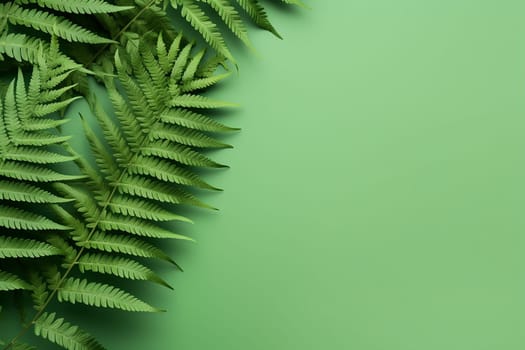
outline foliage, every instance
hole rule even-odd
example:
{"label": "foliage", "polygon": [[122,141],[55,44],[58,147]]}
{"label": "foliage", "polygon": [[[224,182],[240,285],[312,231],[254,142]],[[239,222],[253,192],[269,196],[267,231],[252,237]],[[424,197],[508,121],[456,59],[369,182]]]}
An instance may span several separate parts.
{"label": "foliage", "polygon": [[[0,313],[14,299],[21,318],[20,331],[16,336],[0,333],[2,349],[36,349],[22,340],[28,331],[64,349],[105,349],[94,337],[57,314],[56,304],[84,304],[93,308],[111,308],[135,312],[157,312],[162,310],[138,298],[125,287],[124,281],[147,281],[171,288],[153,269],[150,260],[157,259],[179,267],[160,244],[164,240],[192,240],[187,236],[171,231],[180,222],[192,222],[177,213],[181,205],[212,208],[195,197],[193,189],[219,190],[200,177],[199,168],[225,168],[206,156],[206,149],[231,147],[216,138],[218,134],[235,130],[216,121],[208,111],[234,105],[206,97],[203,91],[227,77],[230,63],[236,64],[225,37],[228,30],[247,46],[251,46],[247,29],[249,21],[279,37],[259,0],[9,0],[0,5],[0,65],[5,82],[0,98]],[[79,98],[89,104],[92,115],[80,116],[89,150],[81,155],[74,149],[80,141],[64,133],[63,125],[78,116],[70,115],[67,108]],[[185,21],[203,41],[197,44],[180,33]],[[112,106],[105,106],[93,92],[97,86],[103,86]],[[31,305],[35,312],[26,319],[25,307]],[[281,0],[286,4],[301,4],[296,0]]]}

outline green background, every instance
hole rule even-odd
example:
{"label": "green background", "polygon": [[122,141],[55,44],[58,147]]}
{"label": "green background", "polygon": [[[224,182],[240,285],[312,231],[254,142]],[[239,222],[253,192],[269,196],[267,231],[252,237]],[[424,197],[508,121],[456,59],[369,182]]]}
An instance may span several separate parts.
{"label": "green background", "polygon": [[238,48],[239,72],[209,95],[242,104],[221,118],[228,124],[241,127],[243,131],[225,138],[236,148],[215,153],[215,159],[229,164],[232,169],[209,172],[206,179],[227,191],[204,196],[207,201],[220,208],[220,212],[190,211],[195,224],[179,226],[179,231],[193,236],[198,244],[178,244],[170,250],[186,271],[180,274],[161,264],[162,273],[175,288],[174,292],[153,286],[143,296],[154,305],[169,309],[162,315],[129,315],[93,312],[94,323],[87,327],[110,349],[248,350],[339,349],[378,350],[522,350],[525,346],[525,214],[525,2],[508,0],[343,0],[308,2],[312,10],[285,10],[275,5],[268,10],[285,40],[281,41],[264,32],[253,30],[251,36],[258,53]]}
{"label": "green background", "polygon": [[[251,31],[256,53],[238,49],[240,72],[210,95],[242,105],[223,120],[244,130],[226,139],[236,147],[216,154],[216,158],[231,165],[231,170],[210,173],[207,178],[227,191],[206,198],[222,211],[195,213],[195,225],[180,228],[197,239],[198,243],[178,246],[173,250],[186,272],[164,274],[175,285],[175,292],[153,289],[148,299],[169,309],[166,314],[139,316],[121,321],[114,333],[105,325],[93,329],[111,349],[249,350],[330,349],[389,350],[522,350],[525,346],[525,204],[525,5],[524,1],[462,0],[352,0],[308,2],[312,10],[284,11],[276,6],[270,8],[271,18],[285,38],[283,42],[262,31]],[[125,337],[123,330],[129,326],[135,333]]]}

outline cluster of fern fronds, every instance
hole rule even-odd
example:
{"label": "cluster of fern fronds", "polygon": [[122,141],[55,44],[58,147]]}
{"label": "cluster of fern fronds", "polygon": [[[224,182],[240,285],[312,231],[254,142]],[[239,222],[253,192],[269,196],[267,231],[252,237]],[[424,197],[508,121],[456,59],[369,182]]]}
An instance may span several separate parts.
{"label": "cluster of fern fronds", "polygon": [[[18,333],[8,335],[0,329],[0,344],[3,349],[33,349],[24,336],[29,331],[65,349],[78,350],[104,349],[95,338],[59,315],[56,309],[57,303],[80,303],[96,308],[114,308],[126,311],[151,312],[160,311],[121,286],[124,280],[148,281],[170,287],[151,267],[150,259],[159,259],[178,266],[161,247],[162,239],[189,240],[186,236],[173,230],[177,221],[191,221],[178,213],[180,205],[208,206],[195,197],[194,189],[219,190],[200,177],[198,169],[224,167],[206,156],[206,149],[230,147],[217,139],[216,134],[233,130],[206,114],[207,110],[228,107],[232,104],[206,98],[202,91],[228,76],[228,68],[235,62],[222,33],[228,30],[249,46],[247,23],[250,19],[257,25],[279,36],[258,0],[17,0],[0,3],[0,67],[3,83],[0,96],[0,300],[0,312],[15,322],[13,299],[23,314]],[[78,152],[62,125],[75,118],[82,119],[84,140],[89,146],[89,152]],[[86,116],[70,115],[67,108],[78,99],[87,101],[92,113]],[[185,21],[202,40],[196,44],[180,33]],[[103,105],[94,90],[103,86],[112,106]]]}

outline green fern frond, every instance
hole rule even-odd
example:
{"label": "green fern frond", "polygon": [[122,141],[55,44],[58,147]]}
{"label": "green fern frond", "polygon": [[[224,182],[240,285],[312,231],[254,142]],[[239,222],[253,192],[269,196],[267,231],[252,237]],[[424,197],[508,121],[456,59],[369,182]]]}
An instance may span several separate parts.
{"label": "green fern frond", "polygon": [[0,227],[23,230],[65,230],[69,229],[68,227],[57,223],[41,215],[31,213],[17,208],[0,205]]}
{"label": "green fern frond", "polygon": [[0,60],[4,58],[1,55],[4,54],[20,62],[25,61],[35,64],[37,63],[37,59],[42,53],[46,46],[44,40],[29,37],[23,34],[17,34],[10,33],[6,34],[3,34],[0,38]]}
{"label": "green fern frond", "polygon": [[96,44],[112,43],[113,41],[102,37],[62,17],[54,15],[50,13],[36,9],[23,8],[14,3],[0,4],[0,21],[4,18],[14,25],[21,25],[35,29],[51,35],[56,35],[68,41]]}
{"label": "green fern frond", "polygon": [[[37,182],[46,182],[65,181],[79,178],[79,176],[62,174],[44,165],[68,161],[72,158],[58,153],[49,151],[46,146],[58,144],[68,141],[69,137],[57,135],[54,129],[36,128],[30,123],[35,119],[47,120],[46,115],[40,116],[39,106],[41,106],[38,94],[42,89],[40,82],[40,77],[42,73],[35,69],[27,92],[23,77],[19,70],[18,78],[12,81],[9,85],[3,103],[0,99],[0,135],[3,139],[0,143],[0,176],[26,181]],[[54,113],[66,106],[75,99],[68,99],[66,103],[53,104],[53,108],[48,108],[48,112]],[[50,122],[46,125],[52,127],[56,123]]]}
{"label": "green fern frond", "polygon": [[155,308],[140,300],[134,296],[122,290],[107,284],[93,282],[89,282],[85,279],[68,278],[60,286],[58,290],[58,300],[62,302],[68,302],[73,304],[78,303],[82,303],[91,306],[110,308],[114,308],[134,312],[158,312],[163,310]]}
{"label": "green fern frond", "polygon": [[210,46],[232,62],[236,62],[233,57],[228,48],[222,35],[218,29],[215,23],[212,22],[202,9],[191,0],[181,0],[181,14],[203,37]]}
{"label": "green fern frond", "polygon": [[102,0],[61,0],[16,0],[15,2],[19,4],[35,4],[42,7],[46,7],[58,11],[79,14],[88,14],[109,13],[123,11],[134,8],[131,6],[117,6]]}
{"label": "green fern frond", "polygon": [[175,204],[185,204],[192,205],[204,208],[212,208],[201,202],[194,196],[188,192],[178,188],[174,188],[170,184],[158,182],[152,179],[146,178],[136,178],[132,181],[129,175],[124,175],[120,182],[111,183],[111,185],[116,187],[119,193],[125,193],[131,195],[154,200],[161,202]]}
{"label": "green fern frond", "polygon": [[49,295],[48,286],[42,275],[36,270],[30,271],[29,277],[29,281],[31,285],[31,297],[33,301],[33,308],[38,311],[43,308]]}
{"label": "green fern frond", "polygon": [[190,129],[206,132],[224,132],[238,130],[237,128],[229,127],[211,118],[187,109],[179,109],[175,108],[168,111],[160,116],[162,122],[169,124],[175,124]]}
{"label": "green fern frond", "polygon": [[192,240],[189,237],[175,233],[139,219],[134,219],[122,216],[113,215],[99,222],[100,229],[108,230],[119,231],[139,236],[154,238],[188,240]]}
{"label": "green fern frond", "polygon": [[0,200],[5,200],[30,203],[61,203],[68,202],[68,200],[58,196],[31,184],[9,180],[0,180]]}
{"label": "green fern frond", "polygon": [[25,289],[30,289],[31,287],[29,284],[17,276],[15,274],[0,270],[0,292],[3,291],[7,291]]}
{"label": "green fern frond", "polygon": [[[10,160],[38,164],[50,164],[67,162],[75,158],[41,149],[36,149],[26,146],[19,146],[14,151],[9,153],[6,157]],[[53,137],[39,138],[35,137],[33,138],[29,138],[19,139],[19,144],[24,145],[31,145],[42,146],[57,143],[57,138]],[[65,141],[70,138],[60,138],[59,141]],[[55,127],[52,123],[48,126]]]}
{"label": "green fern frond", "polygon": [[191,80],[182,84],[181,91],[185,93],[188,92],[192,92],[208,88],[216,84],[226,78],[230,76],[230,73],[226,73],[222,74],[208,77]]}
{"label": "green fern frond", "polygon": [[200,148],[232,148],[232,146],[219,141],[203,133],[193,130],[179,127],[172,125],[161,127],[153,127],[149,136],[153,139],[167,140],[184,145]]}
{"label": "green fern frond", "polygon": [[55,313],[44,313],[36,320],[34,329],[35,335],[39,336],[68,350],[105,350],[103,346],[98,343],[92,336],[67,322],[62,318],[57,318]]}
{"label": "green fern frond", "polygon": [[171,288],[171,286],[147,267],[131,259],[96,253],[92,254],[89,253],[82,256],[78,261],[78,265],[81,272],[90,271],[117,276],[125,279],[151,281],[165,286]]}
{"label": "green fern frond", "polygon": [[204,189],[217,190],[221,190],[200,179],[198,175],[171,162],[153,157],[137,157],[135,161],[129,164],[128,169],[129,173],[135,175],[144,175],[153,177],[161,181]]}
{"label": "green fern frond", "polygon": [[48,168],[40,167],[22,163],[8,161],[4,161],[0,170],[0,176],[4,176],[13,179],[34,182],[40,182],[45,183],[61,181],[66,181],[82,179],[84,176],[69,175],[63,174]]}
{"label": "green fern frond", "polygon": [[116,195],[108,206],[111,212],[115,214],[125,215],[123,216],[145,219],[153,221],[175,221],[192,222],[188,218],[175,214],[150,201],[145,200],[141,198],[132,198],[120,195]]}
{"label": "green fern frond", "polygon": [[242,42],[248,46],[252,46],[248,37],[248,32],[243,20],[241,18],[239,14],[234,6],[232,6],[232,1],[228,0],[203,0],[208,4],[214,9],[230,29]]}
{"label": "green fern frond", "polygon": [[182,164],[197,167],[223,168],[228,166],[217,163],[200,153],[195,151],[188,147],[181,145],[169,145],[168,141],[155,142],[155,141],[148,146],[142,148],[141,151],[144,156],[153,156],[176,161]]}
{"label": "green fern frond", "polygon": [[220,101],[213,100],[208,98],[204,96],[198,95],[185,94],[174,97],[171,101],[171,105],[174,107],[199,108],[200,109],[212,109],[229,107],[233,107],[237,106],[236,104]]}
{"label": "green fern frond", "polygon": [[156,246],[142,240],[128,236],[96,233],[88,240],[79,242],[78,245],[90,249],[94,249],[110,253],[119,253],[146,258],[154,258],[170,262],[170,263],[175,264],[175,263],[169,256]]}
{"label": "green fern frond", "polygon": [[265,11],[263,6],[261,6],[258,0],[237,0],[238,4],[242,7],[258,26],[264,29],[269,31],[279,38],[283,39],[282,38],[275,28],[271,23],[268,18],[268,16]]}
{"label": "green fern frond", "polygon": [[23,239],[14,237],[2,236],[0,239],[0,258],[35,258],[60,254],[59,251],[54,247],[46,243],[28,239]]}

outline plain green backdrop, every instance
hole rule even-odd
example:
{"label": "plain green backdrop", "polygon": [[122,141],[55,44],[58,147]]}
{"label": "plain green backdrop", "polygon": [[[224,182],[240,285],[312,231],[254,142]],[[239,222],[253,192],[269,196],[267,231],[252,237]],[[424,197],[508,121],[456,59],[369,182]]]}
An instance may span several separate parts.
{"label": "plain green backdrop", "polygon": [[198,242],[176,245],[171,251],[186,271],[180,274],[161,264],[163,275],[176,287],[174,292],[152,286],[144,296],[156,306],[168,308],[168,313],[152,315],[93,314],[94,323],[87,327],[110,349],[207,350],[521,350],[525,348],[525,2],[516,0],[364,0],[308,1],[311,9],[286,11],[276,5],[269,8],[272,20],[285,38],[284,42],[256,29],[250,35],[258,53],[236,49],[240,71],[208,95],[242,104],[222,120],[243,130],[225,139],[236,147],[213,155],[232,169],[207,173],[207,179],[227,191],[204,197],[221,212],[191,212],[195,224],[178,227]]}

